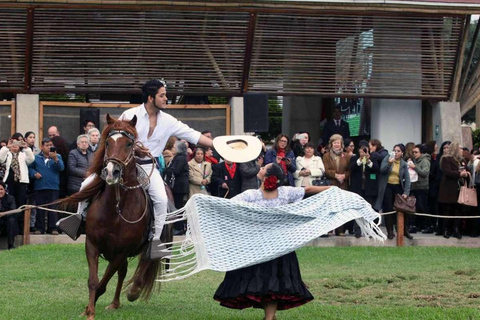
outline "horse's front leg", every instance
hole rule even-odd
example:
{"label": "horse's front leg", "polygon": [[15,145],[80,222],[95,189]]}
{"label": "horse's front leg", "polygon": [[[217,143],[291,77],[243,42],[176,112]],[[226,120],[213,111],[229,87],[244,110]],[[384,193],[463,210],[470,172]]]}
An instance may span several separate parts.
{"label": "horse's front leg", "polygon": [[93,320],[95,317],[95,310],[96,294],[98,286],[99,281],[98,276],[98,262],[99,254],[98,250],[91,242],[87,237],[86,242],[86,252],[89,269],[89,278],[88,282],[89,292],[89,302],[83,314],[87,316],[87,320]]}
{"label": "horse's front leg", "polygon": [[111,309],[109,310],[118,309],[120,305],[120,299],[119,301],[121,290],[122,290],[123,282],[126,276],[127,272],[128,264],[128,260],[125,260],[118,270],[118,280],[116,289],[113,301],[112,302],[106,309]]}

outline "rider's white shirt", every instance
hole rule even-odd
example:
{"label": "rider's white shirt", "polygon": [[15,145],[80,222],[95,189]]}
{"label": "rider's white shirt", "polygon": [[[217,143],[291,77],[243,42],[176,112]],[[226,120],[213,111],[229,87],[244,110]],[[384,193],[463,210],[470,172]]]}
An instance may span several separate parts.
{"label": "rider's white shirt", "polygon": [[126,120],[131,120],[135,114],[137,117],[136,129],[138,133],[138,141],[142,142],[144,146],[148,148],[153,156],[157,157],[161,155],[169,138],[175,136],[181,139],[184,139],[192,143],[197,144],[200,137],[201,133],[193,129],[165,112],[159,111],[157,118],[157,124],[155,129],[151,136],[147,138],[149,130],[149,121],[148,114],[144,105],[144,104],[137,107],[129,109],[123,112],[119,119]]}

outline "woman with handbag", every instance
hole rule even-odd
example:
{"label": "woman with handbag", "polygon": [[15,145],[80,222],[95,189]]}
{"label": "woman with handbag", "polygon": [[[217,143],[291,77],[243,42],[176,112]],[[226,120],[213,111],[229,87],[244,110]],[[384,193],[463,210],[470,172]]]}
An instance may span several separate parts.
{"label": "woman with handbag", "polygon": [[[458,204],[459,192],[459,180],[462,178],[467,178],[469,175],[462,157],[462,148],[458,142],[452,142],[447,151],[440,160],[440,167],[443,173],[439,191],[439,214],[443,215],[460,216],[460,205]],[[451,228],[451,219],[443,219],[443,237],[448,238],[452,235],[459,240],[463,237],[459,231],[460,219],[454,219],[453,228],[453,235]]]}
{"label": "woman with handbag", "polygon": [[318,156],[314,155],[315,149],[313,144],[309,142],[305,144],[303,150],[304,156],[297,157],[296,162],[296,166],[297,170],[293,174],[295,181],[295,187],[303,187],[317,184],[316,183],[316,180],[320,180],[324,174],[325,168],[322,159]]}
{"label": "woman with handbag", "polygon": [[[335,134],[330,137],[329,144],[329,152],[323,156],[323,160],[325,168],[325,173],[327,177],[332,183],[332,185],[337,186],[344,190],[348,190],[348,184],[350,176],[350,156],[343,151],[344,147],[343,138],[340,134]],[[335,234],[340,236],[344,236],[344,225],[335,230]]]}
{"label": "woman with handbag", "polygon": [[[411,186],[410,177],[408,171],[408,166],[404,158],[405,146],[402,144],[398,144],[394,146],[392,154],[385,157],[381,164],[378,179],[379,190],[378,191],[378,196],[374,208],[376,210],[383,210],[383,212],[390,212],[394,210],[393,206],[396,194],[402,195],[405,200],[409,196]],[[387,238],[392,240],[395,236],[393,230],[394,221],[396,220],[396,213],[386,215],[385,220],[387,231]],[[409,239],[413,239],[413,238],[408,231],[408,216],[406,213],[405,216],[404,235]]]}

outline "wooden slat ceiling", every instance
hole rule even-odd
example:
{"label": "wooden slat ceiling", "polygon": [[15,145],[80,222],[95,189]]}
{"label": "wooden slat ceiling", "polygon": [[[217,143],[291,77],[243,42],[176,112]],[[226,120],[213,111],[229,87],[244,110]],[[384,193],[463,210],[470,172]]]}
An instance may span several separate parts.
{"label": "wooden slat ceiling", "polygon": [[35,14],[35,27],[32,72],[33,76],[32,87],[34,91],[51,90],[60,91],[75,87],[77,91],[103,90],[113,92],[126,92],[138,89],[145,79],[163,77],[168,81],[169,91],[178,93],[199,94],[228,94],[239,93],[241,84],[249,13],[154,11],[145,12],[94,10],[52,9],[36,9]]}
{"label": "wooden slat ceiling", "polygon": [[0,52],[0,89],[5,90],[16,91],[23,90],[24,86],[23,80],[25,69],[25,56],[27,11],[24,9],[16,9],[0,8],[0,41],[1,45]]}
{"label": "wooden slat ceiling", "polygon": [[338,96],[363,96],[406,97],[412,96],[431,97],[448,97],[455,61],[462,20],[458,18],[428,18],[376,16],[328,16],[308,17],[296,15],[259,14],[255,31],[251,67],[248,90],[282,94],[314,94],[320,91],[323,95]]}
{"label": "wooden slat ceiling", "polygon": [[39,7],[34,10],[33,45],[31,68],[31,83],[24,84],[25,57],[26,9],[1,9],[0,40],[5,45],[0,55],[0,92],[18,92],[30,85],[28,92],[63,92],[138,93],[145,80],[151,78],[166,78],[170,93],[189,95],[241,95],[245,90],[266,92],[276,95],[310,94],[329,96],[412,97],[445,99],[449,97],[463,20],[459,17],[434,15],[416,16],[404,14],[390,14],[336,15],[317,12],[307,13],[208,11],[157,10],[141,11],[118,9],[92,9]]}

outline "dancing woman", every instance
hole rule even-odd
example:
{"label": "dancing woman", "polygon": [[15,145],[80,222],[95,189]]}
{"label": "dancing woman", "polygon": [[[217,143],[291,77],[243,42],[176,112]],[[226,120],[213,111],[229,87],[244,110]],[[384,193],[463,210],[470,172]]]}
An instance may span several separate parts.
{"label": "dancing woman", "polygon": [[[302,280],[296,253],[292,252],[276,259],[248,267],[226,272],[224,280],[218,288],[214,296],[215,300],[219,301],[222,306],[237,309],[242,309],[250,307],[263,308],[267,320],[275,319],[276,310],[284,310],[296,307],[311,301],[313,297],[306,287]],[[261,168],[257,176],[262,182],[259,189],[245,191],[231,199],[238,201],[253,203],[267,207],[275,207],[302,200],[304,195],[318,193],[327,189],[329,187],[310,186],[304,187],[281,187],[285,171],[277,164],[271,163]]]}

